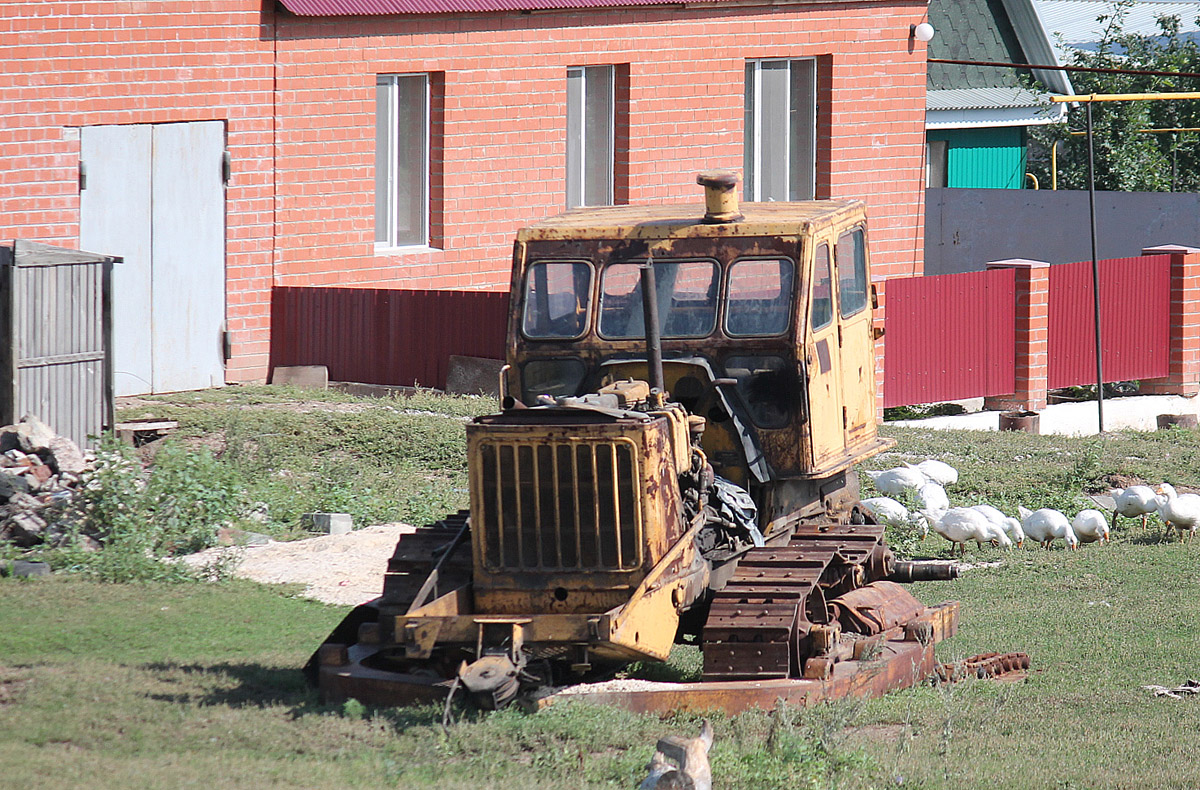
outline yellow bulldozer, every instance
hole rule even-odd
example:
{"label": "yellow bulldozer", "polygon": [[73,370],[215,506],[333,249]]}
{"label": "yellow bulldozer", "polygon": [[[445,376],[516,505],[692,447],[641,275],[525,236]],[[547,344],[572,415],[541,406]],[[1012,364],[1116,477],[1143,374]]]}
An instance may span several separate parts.
{"label": "yellow bulldozer", "polygon": [[462,688],[481,707],[496,708],[528,693],[607,680],[631,661],[665,660],[676,642],[699,644],[704,660],[699,682],[637,686],[594,685],[596,698],[642,710],[773,707],[780,698],[796,704],[848,694],[879,693],[915,682],[934,669],[932,644],[956,631],[957,603],[925,607],[897,582],[953,577],[950,565],[897,561],[859,499],[854,465],[890,446],[876,431],[875,340],[865,206],[854,200],[738,204],[736,174],[710,170],[696,179],[706,190],[705,205],[624,206],[573,210],[522,229],[515,240],[506,364],[501,373],[501,410],[467,425],[470,509],[401,538],[389,565],[381,598],[356,608],[315,653],[308,670],[328,702],[351,698],[378,705],[440,700]]}

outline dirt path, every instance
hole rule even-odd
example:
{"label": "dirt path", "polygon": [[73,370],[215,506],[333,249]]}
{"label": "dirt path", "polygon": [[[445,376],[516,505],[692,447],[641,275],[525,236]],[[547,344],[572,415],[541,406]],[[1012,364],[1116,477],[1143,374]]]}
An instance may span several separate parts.
{"label": "dirt path", "polygon": [[307,585],[302,595],[330,604],[354,606],[381,595],[386,566],[400,535],[413,532],[415,528],[406,524],[393,523],[364,528],[342,535],[330,535],[295,541],[280,542],[272,541],[264,545],[232,548],[213,548],[181,559],[190,565],[198,568],[226,556],[237,564],[232,573],[238,577],[269,584],[296,583]]}

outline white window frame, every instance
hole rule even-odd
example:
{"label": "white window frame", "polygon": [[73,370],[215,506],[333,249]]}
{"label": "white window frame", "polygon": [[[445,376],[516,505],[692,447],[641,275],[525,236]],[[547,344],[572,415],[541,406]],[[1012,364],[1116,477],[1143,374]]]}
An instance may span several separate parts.
{"label": "white window frame", "polygon": [[948,156],[949,146],[947,140],[927,140],[926,147],[926,188],[945,188],[948,184]]}
{"label": "white window frame", "polygon": [[[418,247],[428,247],[430,239],[430,136],[431,125],[430,76],[427,72],[403,74],[380,74],[376,76],[376,115],[375,246],[377,250]],[[416,195],[408,194],[402,195],[396,156],[401,131],[399,102],[400,80],[420,79],[422,83],[423,106],[419,108],[424,117],[422,147],[421,179]],[[401,231],[399,219],[403,207],[412,208],[419,205],[416,227],[406,231]],[[381,162],[387,171],[382,178],[378,172]]]}
{"label": "white window frame", "polygon": [[[587,205],[613,205],[615,180],[616,87],[616,67],[611,65],[568,67],[567,113],[566,208],[574,208]],[[593,144],[596,133],[606,137],[607,149],[601,162],[596,162]],[[604,111],[607,122],[602,129],[588,125],[589,109]],[[599,184],[589,180],[589,174],[598,170],[606,175],[604,182]],[[589,108],[589,101],[603,101],[607,94],[606,107]],[[579,79],[580,90],[575,95],[570,86],[573,79]],[[603,84],[604,90],[597,89]]]}
{"label": "white window frame", "polygon": [[[747,200],[754,201],[814,199],[816,190],[817,140],[816,118],[817,114],[816,82],[817,63],[815,58],[766,58],[746,60],[744,163],[744,189]],[[777,105],[765,106],[763,91],[763,66],[776,66],[786,63],[788,74],[784,100]],[[786,126],[787,139],[781,161],[768,161],[764,148],[764,119]],[[793,71],[798,68],[807,69],[806,87],[810,98],[797,114],[792,95]],[[776,173],[788,191],[770,187],[759,174]],[[808,148],[803,163],[794,161],[793,147],[804,146],[806,140]]]}

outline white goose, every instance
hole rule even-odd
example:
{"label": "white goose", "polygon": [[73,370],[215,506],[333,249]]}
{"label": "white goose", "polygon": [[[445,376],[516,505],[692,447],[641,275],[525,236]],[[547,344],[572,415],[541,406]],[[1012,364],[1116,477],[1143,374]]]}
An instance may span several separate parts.
{"label": "white goose", "polygon": [[1079,541],[1072,528],[1070,522],[1064,514],[1054,509],[1044,508],[1032,512],[1023,507],[1019,507],[1022,528],[1026,536],[1041,544],[1044,548],[1049,549],[1054,540],[1060,538],[1064,539],[1068,548],[1074,550],[1078,548]]}
{"label": "white goose", "polygon": [[1110,529],[1107,516],[1098,510],[1092,509],[1086,509],[1079,512],[1071,522],[1072,529],[1081,543],[1087,543],[1096,542],[1105,543],[1110,541]]}
{"label": "white goose", "polygon": [[1164,497],[1160,510],[1161,517],[1167,524],[1175,527],[1179,534],[1182,542],[1186,531],[1188,542],[1200,524],[1200,495],[1192,494],[1185,494],[1179,495],[1171,484],[1163,483],[1157,489]]}
{"label": "white goose", "polygon": [[1158,511],[1161,503],[1154,490],[1144,485],[1134,485],[1121,490],[1114,489],[1109,492],[1114,500],[1114,512],[1112,520],[1112,526],[1115,530],[1117,515],[1131,518],[1140,516],[1142,520],[1142,528],[1146,529],[1146,520],[1147,514]]}
{"label": "white goose", "polygon": [[1003,537],[1003,533],[993,526],[983,514],[973,509],[964,507],[955,507],[940,513],[919,510],[917,517],[925,521],[929,527],[952,543],[952,555],[954,547],[959,547],[961,556],[965,556],[965,545],[967,541],[975,541],[980,544],[991,541],[998,532]]}
{"label": "white goose", "polygon": [[984,515],[995,525],[1000,527],[1015,545],[1018,549],[1023,545],[1025,534],[1018,520],[1007,516],[1001,511],[993,506],[985,504],[971,506]]}
{"label": "white goose", "polygon": [[[985,533],[982,537],[993,546],[996,546],[1004,550],[1010,550],[1013,546],[1013,542],[1008,536],[1000,525],[994,523],[988,520]],[[983,541],[976,537],[977,544],[982,545]]]}
{"label": "white goose", "polygon": [[866,471],[867,475],[871,478],[876,488],[882,493],[888,496],[902,496],[908,491],[916,492],[926,481],[924,475],[915,469],[904,467],[899,467],[886,471]]}
{"label": "white goose", "polygon": [[878,523],[894,526],[909,526],[912,522],[912,518],[907,508],[901,503],[894,499],[887,497],[876,497],[860,501],[861,505],[865,508],[874,516]]}
{"label": "white goose", "polygon": [[931,481],[944,486],[950,486],[956,484],[958,479],[958,471],[950,465],[935,459],[929,459],[916,464],[905,464],[910,468],[915,468]]}
{"label": "white goose", "polygon": [[918,489],[916,496],[919,510],[932,511],[943,511],[950,509],[950,502],[943,486],[935,482],[927,482]]}

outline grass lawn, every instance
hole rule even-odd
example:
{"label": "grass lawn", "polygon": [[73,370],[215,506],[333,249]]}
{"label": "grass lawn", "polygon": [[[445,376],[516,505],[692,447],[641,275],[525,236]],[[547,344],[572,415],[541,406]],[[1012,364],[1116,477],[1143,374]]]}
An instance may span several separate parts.
{"label": "grass lawn", "polygon": [[[698,731],[696,716],[651,717],[576,703],[529,715],[513,710],[492,714],[464,714],[444,731],[439,709],[371,710],[355,704],[321,707],[296,670],[346,610],[298,599],[290,591],[237,582],[211,584],[108,584],[60,575],[45,580],[0,579],[0,787],[169,787],[636,788],[657,737]],[[1026,651],[1034,666],[1021,682],[969,681],[942,687],[921,686],[870,701],[850,701],[810,710],[714,717],[713,771],[717,788],[1073,788],[1200,787],[1200,699],[1154,698],[1142,684],[1173,686],[1200,675],[1200,546],[1161,541],[1158,524],[1145,534],[1131,523],[1118,529],[1110,546],[968,552],[1001,565],[971,570],[955,581],[913,586],[922,600],[961,600],[960,633],[937,649],[944,661],[986,652]],[[360,402],[334,395],[313,420],[299,420],[298,394],[250,388],[231,388],[137,407],[176,420],[193,442],[219,434],[239,450],[239,474],[248,481],[274,477],[298,488],[317,484],[326,448],[353,471],[373,465],[410,481],[387,482],[419,499],[422,489],[459,506],[461,422],[453,419],[483,407],[475,401]],[[950,493],[954,505],[986,501],[1013,512],[1018,504],[1075,511],[1090,504],[1081,494],[1122,479],[1169,480],[1181,488],[1200,487],[1200,433],[1115,434],[1101,440],[887,428],[899,445],[871,469],[934,456],[958,466],[962,480]],[[946,542],[896,534],[895,544],[918,555],[949,556]],[[376,427],[338,448],[347,425]],[[283,514],[287,498],[263,485],[264,496]],[[277,474],[309,447],[296,475]],[[421,444],[415,460],[394,449]],[[695,654],[681,649],[680,666],[695,664]],[[383,505],[373,496],[362,512]]]}

